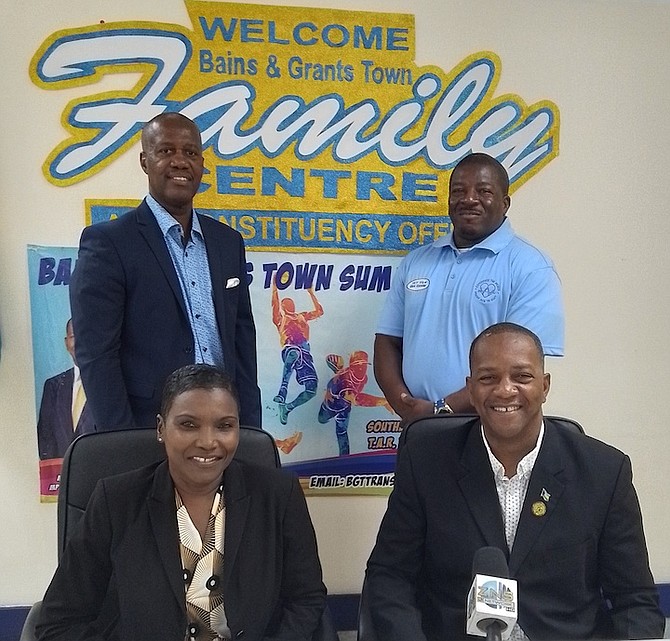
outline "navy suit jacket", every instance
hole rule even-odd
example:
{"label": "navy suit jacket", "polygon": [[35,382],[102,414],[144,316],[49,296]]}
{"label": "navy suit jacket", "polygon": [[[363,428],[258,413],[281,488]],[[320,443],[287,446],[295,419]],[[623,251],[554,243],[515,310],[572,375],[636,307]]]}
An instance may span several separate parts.
{"label": "navy suit jacket", "polygon": [[39,456],[41,460],[63,457],[67,448],[74,438],[82,434],[95,431],[93,421],[88,402],[84,405],[76,429],[73,429],[72,414],[72,395],[74,379],[74,368],[71,368],[53,377],[47,379],[44,385],[38,420],[37,429]]}
{"label": "navy suit jacket", "polygon": [[[143,201],[140,206],[115,220],[86,227],[82,232],[77,263],[70,282],[70,299],[77,359],[88,401],[98,430],[132,427],[154,427],[160,406],[161,389],[167,376],[177,368],[194,362],[194,341],[178,279],[161,231],[148,205]],[[248,286],[244,244],[239,232],[206,216],[198,215],[206,245],[217,321],[224,352],[225,368],[236,383],[241,401],[240,420],[243,425],[261,426],[260,392],[257,383],[256,338]]]}
{"label": "navy suit jacket", "polygon": [[[174,490],[166,462],[99,481],[82,521],[68,543],[61,561],[44,598],[36,629],[39,641],[70,641],[74,639],[126,641],[137,640],[184,641],[187,622]],[[310,641],[326,603],[315,537],[303,494],[297,479],[279,470],[243,465],[233,460],[223,475],[226,507],[224,550],[224,606],[232,637],[252,641]]]}
{"label": "navy suit jacket", "polygon": [[[370,607],[377,636],[385,641],[465,640],[465,604],[472,577],[472,564],[475,551],[484,546],[497,546],[507,555],[510,577],[518,580],[520,625],[530,639],[654,638],[663,637],[664,622],[649,565],[638,500],[634,489],[629,457],[598,440],[566,430],[545,419],[545,435],[532,473],[511,553],[507,549],[502,515],[490,462],[476,420],[462,427],[429,435],[414,434],[400,452],[394,487],[367,570]],[[536,517],[530,507],[538,501],[546,502],[546,514]],[[607,613],[601,593],[612,605]]]}

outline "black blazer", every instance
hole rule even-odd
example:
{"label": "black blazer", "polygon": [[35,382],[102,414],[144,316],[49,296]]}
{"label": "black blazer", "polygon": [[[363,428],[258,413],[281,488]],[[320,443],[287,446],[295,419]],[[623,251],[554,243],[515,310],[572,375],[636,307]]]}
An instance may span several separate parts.
{"label": "black blazer", "polygon": [[40,459],[62,458],[73,439],[82,434],[95,431],[89,404],[85,403],[75,431],[72,420],[72,397],[74,378],[74,367],[45,380],[39,414],[37,428],[38,446]]}
{"label": "black blazer", "polygon": [[[602,636],[623,639],[663,637],[664,622],[649,565],[638,500],[633,486],[630,459],[621,452],[597,440],[561,428],[545,418],[545,436],[532,473],[511,553],[507,549],[502,516],[491,468],[477,419],[462,427],[430,435],[415,434],[400,452],[393,493],[367,568],[370,607],[377,637],[386,641],[465,640],[465,604],[472,577],[472,560],[477,549],[486,546],[498,546],[508,557],[510,576],[518,581],[520,625],[530,639],[587,639]],[[546,514],[534,517],[530,506],[548,495]],[[600,590],[611,603],[612,610],[606,616]]]}
{"label": "black blazer", "polygon": [[[88,401],[98,429],[155,426],[163,383],[170,373],[181,366],[194,362],[194,342],[178,279],[161,231],[148,205],[143,201],[140,206],[115,220],[86,227],[82,232],[77,263],[70,282],[70,302],[76,342],[76,355]],[[237,384],[241,402],[240,423],[261,427],[260,392],[257,385],[256,340],[248,286],[244,245],[239,232],[208,217],[198,214],[207,250],[217,321],[224,351],[225,367]]]}
{"label": "black blazer", "polygon": [[[45,596],[36,630],[40,641],[50,640],[183,641],[187,624],[174,491],[166,461],[155,465],[99,481],[80,526],[71,538]],[[226,509],[224,565],[224,601],[231,636],[249,641],[310,641],[326,603],[314,532],[298,480],[280,471],[232,462],[224,474]]]}

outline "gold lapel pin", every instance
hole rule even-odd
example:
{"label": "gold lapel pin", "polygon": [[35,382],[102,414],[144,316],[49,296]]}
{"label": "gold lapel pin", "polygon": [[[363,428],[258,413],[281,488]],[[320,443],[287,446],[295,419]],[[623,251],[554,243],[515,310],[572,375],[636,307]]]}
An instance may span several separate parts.
{"label": "gold lapel pin", "polygon": [[537,517],[541,517],[545,515],[547,508],[545,503],[540,501],[532,503],[531,510],[533,515]]}

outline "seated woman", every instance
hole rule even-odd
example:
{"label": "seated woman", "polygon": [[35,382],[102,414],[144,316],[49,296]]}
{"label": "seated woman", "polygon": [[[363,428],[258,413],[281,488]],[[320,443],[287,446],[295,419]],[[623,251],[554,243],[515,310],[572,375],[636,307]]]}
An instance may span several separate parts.
{"label": "seated woman", "polygon": [[197,363],[175,371],[165,383],[156,437],[164,443],[167,461],[98,482],[80,526],[70,540],[44,599],[37,631],[40,640],[196,641],[241,638],[245,641],[310,641],[326,604],[314,532],[298,480],[275,469],[248,466],[233,460],[239,439],[238,400],[229,376],[214,367]]}

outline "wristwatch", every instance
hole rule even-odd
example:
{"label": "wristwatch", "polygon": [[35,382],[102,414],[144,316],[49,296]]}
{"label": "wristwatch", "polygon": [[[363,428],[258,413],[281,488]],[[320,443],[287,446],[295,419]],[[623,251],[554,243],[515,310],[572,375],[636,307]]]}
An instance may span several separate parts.
{"label": "wristwatch", "polygon": [[434,414],[440,414],[444,413],[449,414],[453,414],[454,412],[452,408],[446,402],[443,397],[434,402]]}

